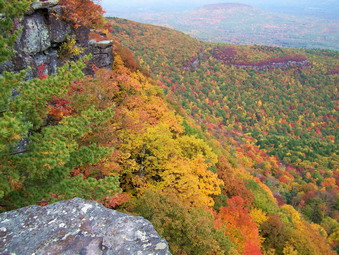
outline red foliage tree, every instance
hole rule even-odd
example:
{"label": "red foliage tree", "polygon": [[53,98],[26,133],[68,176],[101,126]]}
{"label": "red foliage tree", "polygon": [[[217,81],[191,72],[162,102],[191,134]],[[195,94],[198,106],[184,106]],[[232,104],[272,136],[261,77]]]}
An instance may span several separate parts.
{"label": "red foliage tree", "polygon": [[217,169],[218,177],[225,183],[224,188],[221,192],[228,197],[239,196],[244,199],[244,206],[249,207],[251,206],[254,200],[254,197],[252,193],[246,187],[246,186],[245,182],[237,177],[232,168],[230,164],[225,157],[220,157],[218,162]]}
{"label": "red foliage tree", "polygon": [[239,252],[243,254],[249,254],[253,255],[258,254],[262,254],[260,249],[261,243],[258,229],[256,224],[248,213],[248,209],[244,207],[244,200],[238,196],[234,196],[228,200],[228,207],[222,207],[219,212],[216,216],[216,227],[223,229],[225,232],[235,244],[237,244]]}
{"label": "red foliage tree", "polygon": [[65,116],[68,116],[72,114],[73,113],[73,109],[68,100],[66,100],[54,97],[50,103],[49,106],[49,118],[59,121],[60,120]]}

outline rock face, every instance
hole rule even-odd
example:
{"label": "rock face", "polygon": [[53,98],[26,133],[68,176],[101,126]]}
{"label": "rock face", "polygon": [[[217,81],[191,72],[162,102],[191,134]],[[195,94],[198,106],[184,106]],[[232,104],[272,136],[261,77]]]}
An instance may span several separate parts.
{"label": "rock face", "polygon": [[112,47],[113,41],[108,40],[102,41],[97,42],[91,39],[88,43],[88,47],[86,52],[84,52],[88,54],[88,53],[92,54],[92,58],[90,63],[86,69],[85,68],[85,73],[90,74],[92,70],[90,69],[93,64],[97,67],[102,68],[112,68],[113,56],[112,51]]}
{"label": "rock face", "polygon": [[[63,14],[63,8],[58,4],[58,0],[41,0],[33,3],[27,14],[20,20],[16,21],[17,27],[22,29],[21,36],[18,38],[15,46],[16,54],[12,60],[5,63],[0,66],[0,74],[4,71],[10,71],[17,72],[31,66],[31,70],[28,74],[28,78],[37,77],[39,73],[50,74],[55,73],[57,67],[62,65],[63,61],[59,56],[58,50],[63,43],[67,41],[67,38],[75,38],[79,47],[83,48],[84,54],[92,54],[93,57],[89,64],[89,67],[85,71],[89,74],[93,65],[99,68],[106,67],[111,68],[114,58],[112,53],[113,41],[93,42],[88,39],[90,30],[85,27],[80,27],[76,28],[61,18]],[[105,45],[104,49],[101,45]],[[43,70],[40,69],[43,65]]]}
{"label": "rock face", "polygon": [[306,60],[299,61],[295,61],[291,60],[292,61],[280,62],[272,63],[264,65],[250,65],[234,64],[235,66],[248,68],[252,68],[260,70],[278,69],[276,68],[284,69],[288,69],[292,67],[302,67],[309,66],[309,62]]}
{"label": "rock face", "polygon": [[33,55],[39,52],[43,52],[51,47],[50,33],[47,25],[45,21],[45,18],[40,11],[32,14],[33,15],[27,16],[23,23],[24,30],[20,42],[17,46],[21,46],[20,50],[28,53]]}
{"label": "rock face", "polygon": [[114,211],[106,208],[95,202],[76,198],[71,200],[59,202],[54,204],[43,207],[37,206],[32,206],[0,214],[0,254],[18,254],[23,255],[38,254],[59,254],[72,255],[76,254],[85,255],[98,255],[103,254],[110,255],[170,255],[167,242],[159,237],[150,222],[141,217],[132,216]]}

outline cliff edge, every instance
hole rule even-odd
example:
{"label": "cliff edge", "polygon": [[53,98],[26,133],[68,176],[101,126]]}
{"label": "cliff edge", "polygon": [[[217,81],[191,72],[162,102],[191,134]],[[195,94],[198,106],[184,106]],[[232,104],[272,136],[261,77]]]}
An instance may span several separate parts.
{"label": "cliff edge", "polygon": [[18,254],[22,255],[35,254],[67,254],[72,255],[77,254],[86,255],[100,254],[113,255],[126,255],[130,254],[147,255],[168,255],[170,254],[167,242],[160,238],[150,222],[141,217],[132,216],[108,209],[96,202],[84,200],[79,198],[75,198],[71,200],[63,201],[42,207],[38,206],[31,206],[0,214],[0,254]]}
{"label": "cliff edge", "polygon": [[[112,51],[113,45],[113,41],[99,41],[89,40],[90,29],[86,27],[82,26],[77,27],[63,19],[64,8],[58,4],[58,0],[40,0],[33,3],[25,16],[19,19],[15,20],[15,28],[23,30],[15,42],[15,56],[10,60],[0,65],[0,74],[4,71],[17,72],[29,68],[27,72],[27,80],[39,76],[39,73],[48,75],[56,72],[57,67],[62,66],[66,60],[73,60],[84,55],[91,54],[93,59],[88,63],[88,67],[84,70],[86,74],[91,74],[92,65],[98,68],[111,68],[114,58]],[[74,47],[81,49],[81,54],[75,58],[66,52],[66,56],[62,56],[62,47],[68,44],[69,39],[74,39],[75,43]]]}

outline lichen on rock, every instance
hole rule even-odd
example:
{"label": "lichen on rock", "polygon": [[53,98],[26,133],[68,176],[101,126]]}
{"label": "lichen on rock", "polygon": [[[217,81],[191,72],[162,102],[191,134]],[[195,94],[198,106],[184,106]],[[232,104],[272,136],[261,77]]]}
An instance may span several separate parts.
{"label": "lichen on rock", "polygon": [[166,241],[160,238],[150,222],[141,217],[132,216],[108,209],[95,202],[76,198],[74,199],[60,202],[43,207],[37,206],[31,206],[0,214],[0,254],[18,254],[23,255],[34,254],[38,255],[41,254],[77,254],[88,255],[97,254],[132,255],[136,254],[143,255],[170,255],[169,249]]}

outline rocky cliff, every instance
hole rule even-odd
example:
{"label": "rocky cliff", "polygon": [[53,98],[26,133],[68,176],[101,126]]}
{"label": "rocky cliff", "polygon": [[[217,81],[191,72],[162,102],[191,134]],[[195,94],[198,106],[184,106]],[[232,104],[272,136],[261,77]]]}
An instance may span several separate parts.
{"label": "rocky cliff", "polygon": [[[55,72],[57,67],[62,65],[65,60],[60,57],[60,47],[70,38],[75,38],[77,47],[83,48],[82,55],[91,54],[93,57],[85,71],[89,74],[93,65],[100,68],[104,67],[111,68],[113,57],[112,51],[113,41],[105,41],[97,42],[93,40],[89,40],[89,36],[90,30],[85,27],[80,27],[76,28],[66,21],[62,19],[63,12],[63,8],[58,4],[58,0],[41,0],[33,3],[27,14],[19,20],[15,21],[17,29],[22,29],[22,33],[17,40],[15,47],[16,53],[12,60],[7,62],[0,66],[0,73],[4,71],[12,71],[17,72],[31,66],[31,70],[28,71],[28,78],[32,78],[37,76],[39,72],[45,74],[50,74]],[[73,56],[68,56],[71,60]]]}
{"label": "rocky cliff", "polygon": [[170,255],[167,242],[159,237],[150,222],[141,217],[132,216],[108,209],[95,202],[76,198],[74,199],[60,202],[43,207],[37,206],[31,206],[0,214],[0,254],[18,254],[22,255],[35,254],[66,254],[97,255],[102,254],[127,255],[131,254],[146,255]]}

